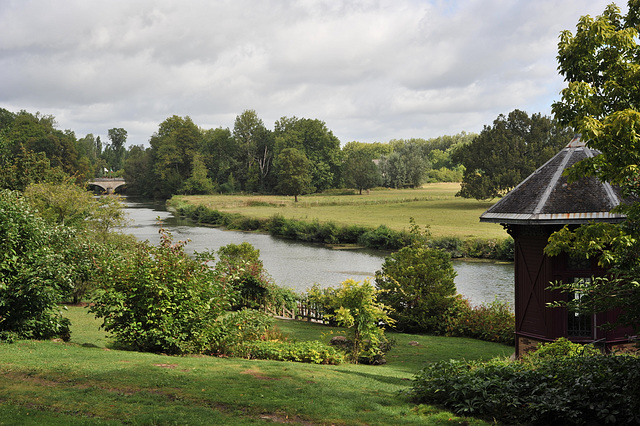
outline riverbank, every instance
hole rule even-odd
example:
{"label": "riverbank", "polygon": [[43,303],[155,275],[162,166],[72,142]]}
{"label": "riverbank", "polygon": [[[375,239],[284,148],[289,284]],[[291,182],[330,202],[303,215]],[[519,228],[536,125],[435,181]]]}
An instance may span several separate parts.
{"label": "riverbank", "polygon": [[272,235],[299,241],[348,246],[356,245],[376,250],[395,250],[410,244],[412,236],[408,230],[412,218],[418,226],[428,226],[432,236],[430,244],[435,247],[445,249],[455,258],[462,257],[507,260],[513,260],[513,242],[502,228],[494,224],[479,223],[479,216],[493,203],[462,199],[455,197],[459,184],[427,184],[419,189],[398,190],[382,189],[372,190],[368,195],[326,194],[315,194],[303,197],[299,203],[295,203],[291,197],[242,195],[174,196],[167,205],[179,215],[189,218],[197,223],[224,227],[228,229],[268,232]]}

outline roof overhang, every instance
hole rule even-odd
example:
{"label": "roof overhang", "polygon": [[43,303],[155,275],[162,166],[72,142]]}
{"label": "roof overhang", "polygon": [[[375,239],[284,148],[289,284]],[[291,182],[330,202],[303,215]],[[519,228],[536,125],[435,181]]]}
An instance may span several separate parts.
{"label": "roof overhang", "polygon": [[587,224],[591,222],[598,222],[619,223],[625,220],[626,216],[621,214],[614,214],[610,212],[576,213],[535,214],[524,214],[492,213],[485,212],[480,218],[480,222],[507,224],[538,225],[553,225],[576,224]]}

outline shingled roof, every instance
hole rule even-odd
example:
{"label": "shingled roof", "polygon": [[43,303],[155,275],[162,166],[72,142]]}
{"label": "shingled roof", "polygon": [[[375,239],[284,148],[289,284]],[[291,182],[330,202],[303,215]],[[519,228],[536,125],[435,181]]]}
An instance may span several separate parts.
{"label": "shingled roof", "polygon": [[622,198],[618,189],[593,177],[582,179],[570,184],[562,172],[582,159],[599,155],[598,151],[591,149],[576,136],[566,147],[528,177],[480,216],[480,221],[507,224],[528,224],[532,225],[553,224],[579,224],[591,222],[621,222],[625,215],[611,213],[610,210],[621,203]]}

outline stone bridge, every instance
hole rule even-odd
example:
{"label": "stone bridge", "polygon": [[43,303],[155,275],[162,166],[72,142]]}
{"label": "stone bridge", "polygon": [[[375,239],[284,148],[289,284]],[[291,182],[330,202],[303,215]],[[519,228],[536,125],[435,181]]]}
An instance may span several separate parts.
{"label": "stone bridge", "polygon": [[94,185],[99,187],[104,190],[108,195],[114,193],[115,189],[126,184],[125,180],[122,178],[96,178],[86,184],[90,185]]}

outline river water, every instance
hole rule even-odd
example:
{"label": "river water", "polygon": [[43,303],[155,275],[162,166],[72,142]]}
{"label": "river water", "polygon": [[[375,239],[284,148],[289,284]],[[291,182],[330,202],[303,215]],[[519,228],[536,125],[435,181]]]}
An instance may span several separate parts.
{"label": "river water", "polygon": [[[246,241],[258,249],[265,268],[279,286],[288,287],[303,293],[314,284],[324,287],[336,287],[343,281],[350,278],[360,281],[368,277],[373,277],[376,271],[380,269],[386,254],[375,251],[361,250],[333,250],[317,244],[309,244],[277,238],[264,234],[229,231],[218,228],[195,225],[188,220],[176,217],[166,210],[164,203],[144,202],[127,199],[125,203],[130,222],[128,226],[123,228],[123,232],[132,234],[140,240],[147,240],[156,245],[159,241],[157,219],[162,219],[164,227],[171,232],[175,240],[191,240],[186,247],[187,252],[214,250],[231,243],[238,244]],[[514,277],[513,264],[479,261],[455,260],[454,265],[457,275],[455,281],[458,292],[468,298],[474,304],[489,303],[496,299],[513,304]]]}

